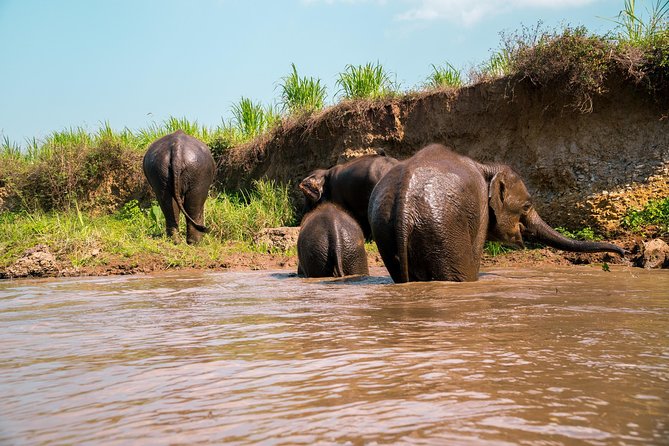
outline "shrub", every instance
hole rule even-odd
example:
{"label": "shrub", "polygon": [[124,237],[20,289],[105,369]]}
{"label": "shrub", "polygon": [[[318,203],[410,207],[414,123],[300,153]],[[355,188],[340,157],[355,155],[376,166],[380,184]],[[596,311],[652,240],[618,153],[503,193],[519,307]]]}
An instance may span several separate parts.
{"label": "shrub", "polygon": [[639,231],[648,226],[656,224],[663,233],[669,232],[669,197],[662,199],[649,201],[643,209],[629,209],[622,220],[622,226],[633,231]]}
{"label": "shrub", "polygon": [[385,70],[381,64],[377,62],[376,64],[369,63],[357,66],[347,65],[345,71],[339,74],[336,84],[341,88],[341,95],[346,99],[375,99],[391,95],[396,92],[396,85],[391,81],[390,76]]}
{"label": "shrub", "polygon": [[326,87],[322,85],[320,79],[315,79],[312,77],[299,77],[295,64],[293,62],[292,67],[292,73],[282,79],[281,88],[281,101],[284,109],[292,114],[302,112],[311,112],[323,108],[325,101],[326,91]]}

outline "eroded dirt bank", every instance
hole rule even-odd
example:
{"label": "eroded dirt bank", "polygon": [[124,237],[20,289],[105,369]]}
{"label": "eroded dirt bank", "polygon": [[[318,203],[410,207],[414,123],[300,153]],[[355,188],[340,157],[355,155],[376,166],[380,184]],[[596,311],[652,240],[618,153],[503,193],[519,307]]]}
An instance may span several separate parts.
{"label": "eroded dirt bank", "polygon": [[314,168],[329,166],[372,148],[382,147],[390,155],[403,160],[430,142],[444,143],[481,162],[503,162],[511,165],[523,176],[543,217],[552,225],[573,228],[588,226],[607,236],[621,235],[620,219],[629,207],[642,207],[648,200],[666,197],[669,193],[669,99],[652,100],[641,88],[629,82],[609,80],[604,94],[593,98],[591,113],[576,111],[557,89],[535,87],[528,81],[515,82],[508,79],[499,79],[452,91],[440,91],[375,102],[342,103],[310,118],[287,123],[267,137],[231,150],[221,161],[218,177],[221,186],[227,189],[247,188],[254,178],[267,178],[295,185]]}

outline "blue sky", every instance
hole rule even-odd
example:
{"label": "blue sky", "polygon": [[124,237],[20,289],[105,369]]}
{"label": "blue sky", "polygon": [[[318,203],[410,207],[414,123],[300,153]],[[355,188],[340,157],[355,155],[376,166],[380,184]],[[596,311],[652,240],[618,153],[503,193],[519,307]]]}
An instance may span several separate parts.
{"label": "blue sky", "polygon": [[423,82],[434,64],[449,62],[464,71],[485,61],[500,44],[500,31],[512,32],[524,25],[532,26],[541,19],[548,28],[562,24],[585,25],[592,31],[603,33],[614,25],[599,17],[615,17],[623,5],[623,0],[257,0],[0,0],[0,137],[23,144],[26,138],[41,138],[55,130],[80,126],[94,132],[105,120],[114,128],[139,129],[172,116],[187,118],[212,127],[231,117],[230,107],[243,96],[267,104],[279,100],[279,83],[295,62],[299,74],[320,78],[328,88],[328,103],[334,102],[336,76],[348,65],[379,61],[406,90]]}

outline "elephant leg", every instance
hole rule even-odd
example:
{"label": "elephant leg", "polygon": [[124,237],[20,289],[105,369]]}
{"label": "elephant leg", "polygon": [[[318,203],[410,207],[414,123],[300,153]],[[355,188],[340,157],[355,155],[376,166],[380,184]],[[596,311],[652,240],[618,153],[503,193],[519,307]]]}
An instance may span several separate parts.
{"label": "elephant leg", "polygon": [[[200,191],[188,191],[184,197],[184,209],[195,222],[200,225],[204,225],[204,206],[207,196],[207,192],[203,193]],[[186,219],[187,231],[187,244],[196,244],[201,240],[203,233],[196,228],[188,219]]]}
{"label": "elephant leg", "polygon": [[395,237],[394,231],[384,231],[375,236],[378,249],[387,270],[394,282],[399,283],[403,282],[402,277],[397,245]]}
{"label": "elephant leg", "polygon": [[178,224],[180,212],[177,204],[169,192],[164,191],[158,197],[158,201],[165,218],[166,224],[166,236],[177,241],[179,233],[178,228]]}

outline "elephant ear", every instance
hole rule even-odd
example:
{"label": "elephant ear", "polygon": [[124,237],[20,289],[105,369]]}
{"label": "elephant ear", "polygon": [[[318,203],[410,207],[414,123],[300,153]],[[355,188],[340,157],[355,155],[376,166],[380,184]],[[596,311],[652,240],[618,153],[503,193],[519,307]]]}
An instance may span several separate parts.
{"label": "elephant ear", "polygon": [[497,217],[502,214],[506,195],[505,172],[497,172],[490,181],[489,190],[489,205]]}
{"label": "elephant ear", "polygon": [[302,191],[307,199],[313,203],[318,202],[322,196],[325,179],[323,175],[318,175],[312,174],[300,182],[299,187],[301,191]]}

